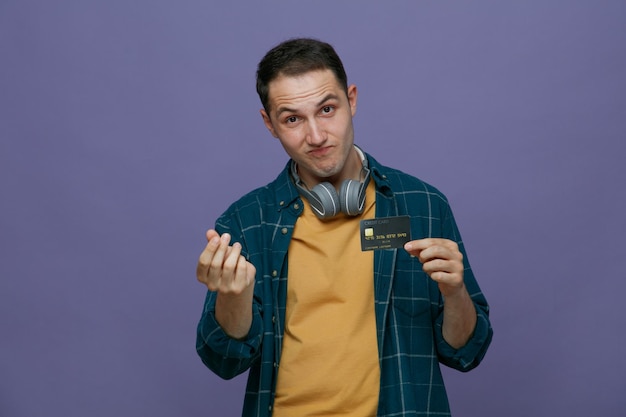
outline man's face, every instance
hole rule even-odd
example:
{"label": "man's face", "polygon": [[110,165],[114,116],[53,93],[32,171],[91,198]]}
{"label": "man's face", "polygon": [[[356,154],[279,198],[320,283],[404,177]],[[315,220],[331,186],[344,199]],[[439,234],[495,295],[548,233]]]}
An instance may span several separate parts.
{"label": "man's face", "polygon": [[352,119],[356,111],[357,93],[356,86],[351,85],[346,94],[331,70],[318,70],[295,76],[280,76],[269,83],[269,114],[261,110],[265,125],[274,137],[278,138],[287,153],[298,165],[298,173],[303,182],[310,188],[322,181],[329,181],[335,185],[348,178],[358,178],[361,168],[361,164],[353,149],[354,136]]}

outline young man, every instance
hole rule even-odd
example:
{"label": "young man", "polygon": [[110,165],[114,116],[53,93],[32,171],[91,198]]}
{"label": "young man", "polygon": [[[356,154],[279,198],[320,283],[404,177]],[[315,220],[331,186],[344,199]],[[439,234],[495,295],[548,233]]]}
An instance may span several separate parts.
{"label": "young man", "polygon": [[[291,159],[275,181],[242,197],[217,220],[215,229],[207,231],[207,244],[199,259],[196,278],[209,288],[197,335],[197,350],[204,364],[224,379],[250,370],[242,416],[442,416],[450,413],[439,362],[464,372],[476,367],[484,356],[492,337],[487,305],[470,267],[447,199],[438,190],[416,178],[384,166],[355,146],[352,118],[357,108],[357,87],[349,84],[342,64],[331,45],[311,39],[293,39],[274,47],[258,65],[257,90],[263,106],[261,113],[265,126],[279,141]],[[362,250],[360,221],[409,215],[412,240],[399,249]]]}

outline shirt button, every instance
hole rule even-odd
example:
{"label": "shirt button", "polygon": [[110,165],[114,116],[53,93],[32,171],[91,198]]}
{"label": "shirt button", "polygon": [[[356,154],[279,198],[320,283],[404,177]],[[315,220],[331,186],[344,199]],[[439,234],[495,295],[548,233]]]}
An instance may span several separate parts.
{"label": "shirt button", "polygon": [[275,270],[272,271],[272,276],[275,277],[278,275],[277,271]]}
{"label": "shirt button", "polygon": [[300,207],[301,206],[297,203],[296,204],[295,202],[294,207],[297,211]]}
{"label": "shirt button", "polygon": [[271,413],[272,410],[272,408],[271,404],[268,408],[268,409]]}
{"label": "shirt button", "polygon": [[282,228],[281,231],[282,234],[284,235],[288,233],[288,229],[286,228]]}
{"label": "shirt button", "polygon": [[285,202],[284,204],[284,201],[280,201],[279,204],[281,207],[284,206]]}
{"label": "shirt button", "polygon": [[276,317],[274,316],[272,316],[272,323],[276,323]]}
{"label": "shirt button", "polygon": [[273,364],[275,368],[278,368],[278,363],[274,362],[274,364]]}

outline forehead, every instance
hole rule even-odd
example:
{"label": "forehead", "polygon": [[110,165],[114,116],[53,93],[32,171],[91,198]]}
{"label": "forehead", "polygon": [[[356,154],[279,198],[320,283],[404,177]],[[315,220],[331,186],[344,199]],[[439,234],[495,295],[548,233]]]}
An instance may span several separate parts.
{"label": "forehead", "polygon": [[268,99],[271,109],[275,111],[286,106],[293,109],[319,103],[319,101],[328,96],[333,96],[339,98],[345,96],[343,89],[331,70],[320,70],[312,71],[297,75],[280,75],[269,83],[269,92]]}

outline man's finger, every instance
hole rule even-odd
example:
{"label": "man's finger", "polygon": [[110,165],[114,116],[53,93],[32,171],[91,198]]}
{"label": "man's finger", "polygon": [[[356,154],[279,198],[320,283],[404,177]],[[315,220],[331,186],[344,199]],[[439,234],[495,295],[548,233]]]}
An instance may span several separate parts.
{"label": "man's finger", "polygon": [[419,251],[435,246],[443,246],[448,248],[454,250],[458,249],[458,245],[453,241],[448,239],[438,238],[425,238],[423,239],[413,240],[406,243],[404,247],[408,252],[415,251]]}
{"label": "man's finger", "polygon": [[221,236],[213,229],[209,229],[208,231],[207,229],[206,236],[207,242],[211,240],[212,238],[217,237],[219,238]]}
{"label": "man's finger", "polygon": [[219,246],[219,240],[218,236],[213,236],[208,242],[205,248],[200,255],[196,271],[197,279],[203,283],[207,279],[208,271],[211,266],[211,263],[216,252]]}
{"label": "man's finger", "polygon": [[[229,248],[230,236],[228,233],[224,233],[218,240],[218,245],[217,249],[214,254],[210,264],[210,268],[214,268],[217,270],[221,270],[225,258],[228,252]],[[214,237],[210,243],[215,241]]]}
{"label": "man's finger", "polygon": [[223,276],[227,278],[233,279],[237,269],[238,265],[238,260],[240,256],[241,250],[241,244],[236,241],[233,245],[228,248],[224,261],[223,266]]}

